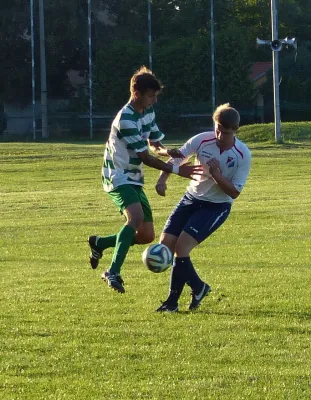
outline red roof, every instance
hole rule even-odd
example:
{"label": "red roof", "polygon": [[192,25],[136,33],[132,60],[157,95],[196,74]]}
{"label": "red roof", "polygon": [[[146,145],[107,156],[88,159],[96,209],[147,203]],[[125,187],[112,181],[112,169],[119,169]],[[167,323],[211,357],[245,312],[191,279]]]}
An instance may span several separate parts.
{"label": "red roof", "polygon": [[272,62],[257,62],[253,64],[252,63],[250,78],[252,81],[256,81],[257,80],[263,76],[267,74],[268,71],[272,69],[273,65],[272,66]]}

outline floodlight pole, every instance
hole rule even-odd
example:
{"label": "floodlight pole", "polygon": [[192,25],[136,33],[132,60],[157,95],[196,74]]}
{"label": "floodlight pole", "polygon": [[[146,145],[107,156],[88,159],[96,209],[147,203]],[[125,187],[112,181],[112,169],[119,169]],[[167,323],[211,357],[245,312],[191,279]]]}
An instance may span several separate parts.
{"label": "floodlight pole", "polygon": [[148,35],[149,53],[149,68],[152,72],[152,29],[151,12],[151,0],[147,0],[148,4]]}
{"label": "floodlight pole", "polygon": [[274,109],[275,131],[275,139],[277,143],[283,142],[282,141],[280,125],[280,114],[279,91],[279,53],[282,49],[283,45],[287,46],[293,46],[297,51],[297,43],[295,38],[278,39],[278,20],[277,9],[275,5],[277,0],[271,0],[271,18],[272,36],[272,40],[270,41],[257,38],[257,45],[269,45],[272,51],[273,67],[273,76],[274,98]]}
{"label": "floodlight pole", "polygon": [[36,139],[36,112],[35,107],[36,109],[35,90],[35,64],[34,43],[34,0],[30,0],[30,9],[31,37],[31,59],[32,81],[32,117],[33,137],[34,142]]}
{"label": "floodlight pole", "polygon": [[89,127],[90,139],[93,139],[93,79],[92,52],[92,21],[91,4],[91,0],[88,0],[88,54],[88,64],[89,68],[88,75],[89,97]]}
{"label": "floodlight pole", "polygon": [[213,114],[216,107],[216,94],[215,73],[215,45],[214,24],[214,0],[210,0],[210,6],[211,26],[211,59],[212,79],[212,114]]}
{"label": "floodlight pole", "polygon": [[48,131],[47,108],[47,93],[46,70],[46,66],[45,43],[45,35],[44,12],[44,0],[39,0],[39,17],[40,39],[40,63],[41,85],[41,111],[42,133],[42,138],[48,138],[49,134]]}
{"label": "floodlight pole", "polygon": [[[275,132],[275,140],[278,144],[282,141],[280,124],[280,113],[279,90],[279,51],[272,51],[273,71],[273,76],[274,98],[274,110]],[[278,13],[276,5],[276,0],[271,0],[271,13],[272,35],[272,42],[278,39]]]}

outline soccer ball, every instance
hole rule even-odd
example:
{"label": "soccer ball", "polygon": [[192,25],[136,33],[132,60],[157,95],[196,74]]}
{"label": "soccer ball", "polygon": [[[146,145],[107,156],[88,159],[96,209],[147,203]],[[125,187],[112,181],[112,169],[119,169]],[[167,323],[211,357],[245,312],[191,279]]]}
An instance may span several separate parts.
{"label": "soccer ball", "polygon": [[171,265],[173,260],[173,255],[169,248],[162,244],[153,244],[145,249],[142,255],[142,260],[149,270],[155,273],[163,272],[168,269]]}

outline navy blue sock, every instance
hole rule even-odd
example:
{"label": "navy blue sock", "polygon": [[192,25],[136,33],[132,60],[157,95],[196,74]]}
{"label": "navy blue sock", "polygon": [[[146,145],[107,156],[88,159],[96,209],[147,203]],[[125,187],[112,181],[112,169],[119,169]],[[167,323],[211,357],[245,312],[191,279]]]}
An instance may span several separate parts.
{"label": "navy blue sock", "polygon": [[171,305],[177,305],[180,296],[182,292],[187,279],[187,264],[191,259],[188,257],[176,257],[174,260],[173,266],[171,274],[170,286],[170,290],[169,295],[166,301],[168,303]]}
{"label": "navy blue sock", "polygon": [[186,283],[196,292],[200,291],[204,283],[198,275],[189,257],[189,261],[187,264],[187,274]]}

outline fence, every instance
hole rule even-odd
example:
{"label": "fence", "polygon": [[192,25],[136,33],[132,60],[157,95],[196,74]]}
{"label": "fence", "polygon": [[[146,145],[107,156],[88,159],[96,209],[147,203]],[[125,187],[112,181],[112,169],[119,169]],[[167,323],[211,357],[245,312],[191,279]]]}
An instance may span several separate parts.
{"label": "fence", "polygon": [[[102,139],[106,137],[114,115],[129,98],[129,80],[133,72],[141,65],[150,65],[166,87],[157,107],[157,122],[163,131],[171,133],[195,133],[212,127],[212,70],[216,75],[215,87],[216,105],[228,101],[240,111],[242,124],[269,122],[273,121],[272,75],[260,76],[260,87],[255,87],[250,68],[257,61],[271,61],[271,49],[256,48],[256,37],[269,37],[270,12],[265,9],[260,9],[258,21],[255,12],[248,16],[248,8],[235,12],[235,2],[229,2],[226,8],[221,7],[221,2],[215,2],[215,26],[211,19],[210,1],[194,2],[182,2],[177,8],[170,2],[143,0],[130,1],[68,0],[39,0],[44,4],[45,40],[42,44],[42,18],[39,14],[38,0],[22,2],[17,12],[9,1],[2,7],[3,22],[0,37],[0,53],[3,57],[0,67],[0,134],[0,140],[32,140],[41,138],[42,63],[46,60],[48,134],[51,139],[87,138]],[[309,68],[311,60],[311,30],[305,29],[305,38],[299,38],[297,55],[285,49],[280,54],[280,95],[281,117],[282,121],[307,120],[311,112]],[[283,31],[294,32],[297,27],[288,25],[289,21],[280,5],[279,16]],[[211,28],[214,27],[215,53],[212,58]],[[45,45],[46,59],[42,60],[41,47]],[[299,28],[303,29],[308,20],[300,22]],[[258,97],[259,93],[264,103],[259,107]],[[235,38],[234,44],[227,41],[231,36]],[[253,7],[261,8],[259,3]]]}
{"label": "fence", "polygon": [[[157,113],[157,121],[159,128],[172,137],[183,136],[189,136],[201,132],[213,129],[212,113],[184,113],[172,112],[168,113],[162,108]],[[48,125],[49,139],[54,140],[90,140],[90,119],[88,113],[66,112],[59,112],[48,115]],[[0,141],[29,141],[33,140],[33,122],[31,114],[20,116],[9,114],[5,116],[4,128],[0,134]],[[92,115],[93,125],[93,140],[97,140],[106,141],[110,131],[110,127],[117,110],[113,113],[109,114],[100,114],[96,113]],[[263,110],[259,108],[252,108],[254,109],[241,110],[241,125],[260,122],[262,117]],[[41,140],[42,138],[40,113],[36,118],[36,140]]]}

